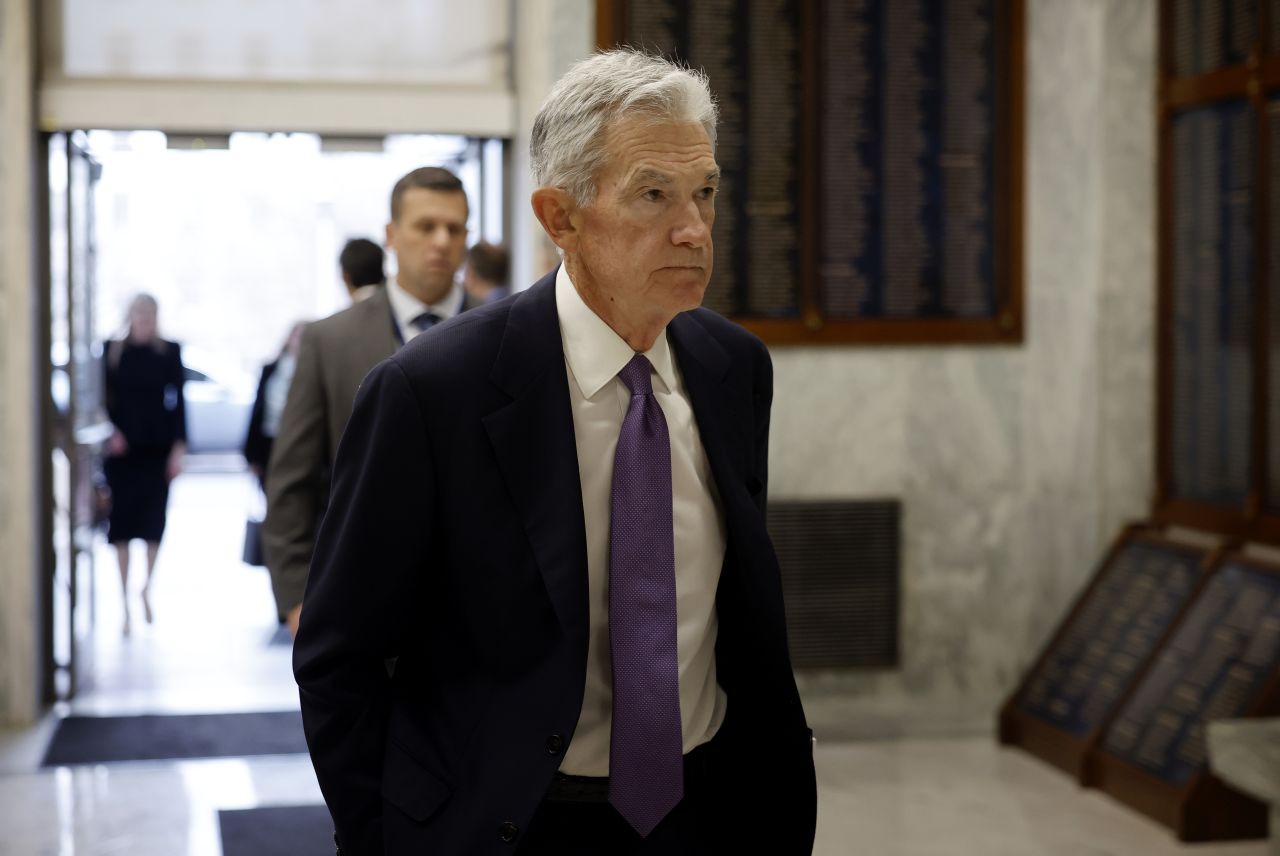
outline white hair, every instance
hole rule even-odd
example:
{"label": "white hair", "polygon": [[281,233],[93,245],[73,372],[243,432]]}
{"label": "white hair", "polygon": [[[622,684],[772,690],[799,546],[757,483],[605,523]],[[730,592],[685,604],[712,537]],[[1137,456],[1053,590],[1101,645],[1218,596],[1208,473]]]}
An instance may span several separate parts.
{"label": "white hair", "polygon": [[606,163],[605,136],[610,127],[623,118],[641,117],[656,121],[696,122],[704,127],[714,151],[716,139],[717,109],[705,74],[629,47],[600,52],[573,65],[557,82],[535,117],[531,138],[530,152],[533,177],[538,186],[558,187],[570,193],[579,204],[588,205],[596,195],[596,177]]}

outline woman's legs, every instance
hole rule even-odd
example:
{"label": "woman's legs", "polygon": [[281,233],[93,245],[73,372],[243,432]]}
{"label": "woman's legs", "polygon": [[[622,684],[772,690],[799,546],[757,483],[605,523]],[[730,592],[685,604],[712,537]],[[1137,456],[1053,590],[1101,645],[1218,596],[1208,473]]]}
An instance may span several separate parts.
{"label": "woman's legs", "polygon": [[116,550],[121,582],[124,614],[123,634],[129,635],[131,628],[130,612],[128,594],[128,582],[130,561],[129,550],[130,544],[128,540],[115,542],[113,546]]}
{"label": "woman's legs", "polygon": [[159,548],[159,543],[147,541],[147,576],[141,593],[145,619],[149,624],[153,622],[153,613],[149,598],[149,588],[151,584]]}
{"label": "woman's legs", "polygon": [[[127,636],[131,630],[131,618],[128,583],[130,567],[130,541],[120,541],[113,544],[116,550],[120,573],[124,618],[123,632]],[[141,591],[141,597],[146,623],[152,623],[154,618],[149,596],[160,543],[148,541],[146,545],[146,578]]]}

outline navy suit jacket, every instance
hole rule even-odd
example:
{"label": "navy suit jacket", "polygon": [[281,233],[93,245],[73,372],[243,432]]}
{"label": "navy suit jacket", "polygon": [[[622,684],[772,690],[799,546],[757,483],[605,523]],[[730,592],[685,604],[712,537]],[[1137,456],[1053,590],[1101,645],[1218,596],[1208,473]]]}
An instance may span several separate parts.
{"label": "navy suit jacket", "polygon": [[[372,371],[362,386],[336,457],[331,501],[319,536],[293,656],[308,745],[344,854],[510,854],[537,808],[572,738],[583,698],[588,640],[588,589],[582,499],[566,372],[556,308],[553,272],[524,293],[468,312],[423,334]],[[725,852],[811,853],[816,815],[816,791],[811,742],[788,656],[779,571],[764,519],[772,371],[766,348],[749,333],[706,309],[675,317],[668,330],[720,496],[727,527],[727,550],[718,590],[718,680],[728,698],[721,732]]]}

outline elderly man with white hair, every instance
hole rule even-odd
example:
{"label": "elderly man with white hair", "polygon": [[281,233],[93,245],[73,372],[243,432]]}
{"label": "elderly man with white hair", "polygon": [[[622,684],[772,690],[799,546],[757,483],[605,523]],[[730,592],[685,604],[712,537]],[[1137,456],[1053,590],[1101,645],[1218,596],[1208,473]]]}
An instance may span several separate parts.
{"label": "elderly man with white hair", "polygon": [[779,570],[764,524],[772,366],[761,342],[700,305],[712,271],[712,230],[719,173],[715,158],[716,111],[704,76],[643,52],[615,50],[584,59],[559,80],[537,117],[532,138],[533,211],[565,261],[527,291],[440,324],[373,370],[362,386],[335,463],[331,503],[320,533],[294,654],[308,744],[343,854],[602,854],[811,853],[817,795],[811,739],[789,661]]}

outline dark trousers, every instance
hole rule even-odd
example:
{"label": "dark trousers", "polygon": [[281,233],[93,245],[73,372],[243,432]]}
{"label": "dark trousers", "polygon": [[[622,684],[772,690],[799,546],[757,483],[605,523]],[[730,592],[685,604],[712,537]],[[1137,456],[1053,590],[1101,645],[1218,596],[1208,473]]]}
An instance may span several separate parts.
{"label": "dark trousers", "polygon": [[[715,740],[685,755],[684,797],[645,839],[641,837],[601,794],[591,794],[591,788],[553,787],[536,812],[516,852],[520,856],[636,856],[654,854],[665,856],[703,856],[720,852],[717,845],[721,814],[717,797],[722,791],[718,784]],[[568,792],[566,799],[560,792]]]}

